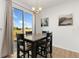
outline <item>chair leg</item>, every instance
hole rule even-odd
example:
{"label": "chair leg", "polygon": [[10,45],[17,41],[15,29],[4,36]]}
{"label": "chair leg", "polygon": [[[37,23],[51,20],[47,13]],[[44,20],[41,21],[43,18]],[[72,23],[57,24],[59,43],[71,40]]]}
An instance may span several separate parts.
{"label": "chair leg", "polygon": [[28,59],[29,57],[29,50],[28,52]]}
{"label": "chair leg", "polygon": [[25,59],[25,52],[23,55]]}
{"label": "chair leg", "polygon": [[24,49],[23,54],[24,59],[25,58],[25,54],[26,54]]}
{"label": "chair leg", "polygon": [[52,58],[52,53],[50,53],[50,58]]}
{"label": "chair leg", "polygon": [[45,58],[47,58],[47,50],[45,48]]}
{"label": "chair leg", "polygon": [[19,53],[20,55],[19,45],[17,43],[17,58],[20,58]]}
{"label": "chair leg", "polygon": [[42,49],[41,51],[41,56],[42,54]]}
{"label": "chair leg", "polygon": [[51,39],[50,46],[50,56],[52,59],[52,41]]}
{"label": "chair leg", "polygon": [[39,47],[37,45],[36,50],[36,58],[39,51]]}
{"label": "chair leg", "polygon": [[21,52],[17,50],[17,58],[20,58],[19,54],[21,53],[18,52]]}

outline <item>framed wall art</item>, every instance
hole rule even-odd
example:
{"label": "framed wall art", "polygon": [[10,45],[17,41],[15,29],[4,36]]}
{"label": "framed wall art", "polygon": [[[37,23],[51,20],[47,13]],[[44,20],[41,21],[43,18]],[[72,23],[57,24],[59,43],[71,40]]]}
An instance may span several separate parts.
{"label": "framed wall art", "polygon": [[41,21],[41,27],[48,26],[48,24],[49,18],[47,16],[46,18],[42,18]]}
{"label": "framed wall art", "polygon": [[59,26],[69,26],[73,25],[73,15],[71,14],[67,14],[69,15],[64,15],[59,17]]}

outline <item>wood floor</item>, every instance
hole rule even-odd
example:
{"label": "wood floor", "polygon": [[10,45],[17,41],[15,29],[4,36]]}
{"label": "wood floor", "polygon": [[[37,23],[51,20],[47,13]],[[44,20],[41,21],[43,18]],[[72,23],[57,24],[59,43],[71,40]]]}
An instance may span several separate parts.
{"label": "wood floor", "polygon": [[[66,50],[61,48],[55,47],[53,47],[53,55],[52,53],[53,58],[79,58],[79,53],[71,51]],[[7,57],[10,58],[16,58],[17,56],[15,55],[17,55],[15,51],[14,54],[10,56]],[[43,58],[40,56],[38,56],[38,58]],[[48,58],[50,58],[49,55]]]}
{"label": "wood floor", "polygon": [[79,58],[79,51],[78,53],[76,52],[66,50],[61,48],[55,47],[53,47],[53,55],[52,53],[54,59],[55,58]]}

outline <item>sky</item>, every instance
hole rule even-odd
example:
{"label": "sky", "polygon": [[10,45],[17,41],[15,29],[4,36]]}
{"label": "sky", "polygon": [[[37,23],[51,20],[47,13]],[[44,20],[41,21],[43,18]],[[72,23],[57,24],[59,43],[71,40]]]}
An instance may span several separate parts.
{"label": "sky", "polygon": [[32,14],[28,13],[18,9],[14,8],[13,9],[13,21],[14,27],[22,28],[22,23],[24,18],[24,25],[25,29],[27,26],[28,28],[32,28]]}

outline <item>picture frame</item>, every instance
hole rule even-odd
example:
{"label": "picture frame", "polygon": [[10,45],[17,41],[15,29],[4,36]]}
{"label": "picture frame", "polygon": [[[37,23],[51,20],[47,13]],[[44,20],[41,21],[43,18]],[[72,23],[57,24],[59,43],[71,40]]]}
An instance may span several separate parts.
{"label": "picture frame", "polygon": [[73,25],[73,15],[71,14],[67,14],[69,15],[64,15],[59,17],[59,24],[57,25],[62,26],[69,26]]}
{"label": "picture frame", "polygon": [[49,25],[48,24],[49,18],[47,17],[45,18],[41,18],[41,27],[45,27]]}

